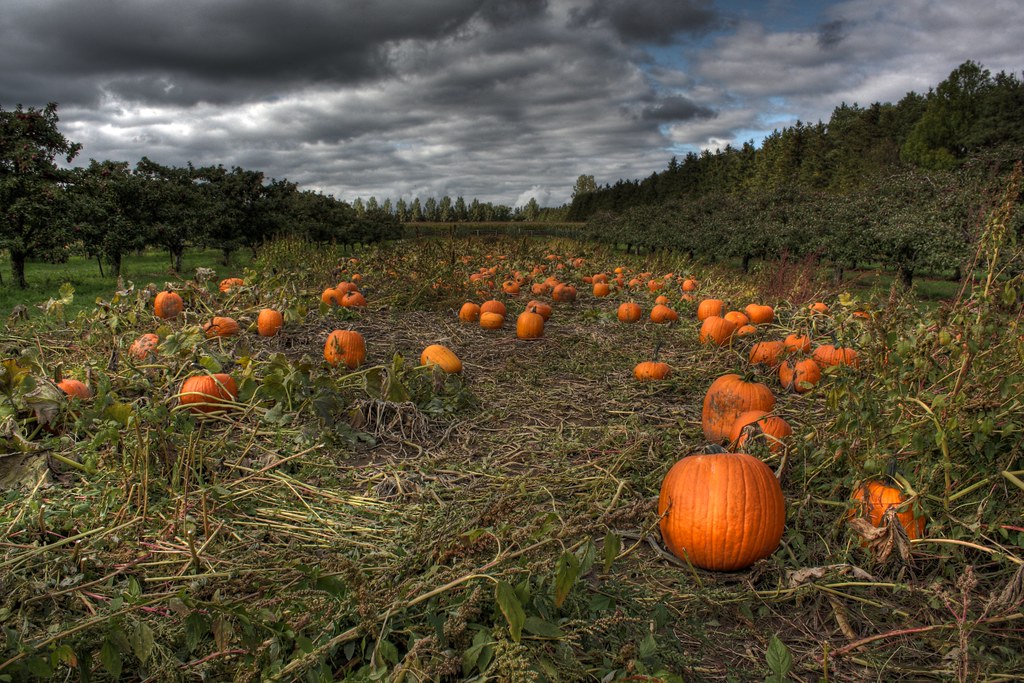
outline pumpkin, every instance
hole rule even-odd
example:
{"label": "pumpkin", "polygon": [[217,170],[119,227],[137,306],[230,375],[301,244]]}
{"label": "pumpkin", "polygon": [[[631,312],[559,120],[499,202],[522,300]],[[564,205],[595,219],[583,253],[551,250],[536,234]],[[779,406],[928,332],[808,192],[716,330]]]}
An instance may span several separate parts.
{"label": "pumpkin", "polygon": [[518,339],[537,339],[543,336],[545,320],[540,314],[530,310],[526,310],[518,316],[516,325],[517,335]]}
{"label": "pumpkin", "polygon": [[458,374],[462,372],[462,362],[450,348],[440,344],[433,344],[426,347],[421,354],[421,365],[427,366],[431,366],[435,365],[441,368],[445,373],[452,374]]}
{"label": "pumpkin", "polygon": [[527,303],[526,310],[530,310],[542,316],[545,322],[549,320],[553,312],[552,306],[536,300],[532,300]]}
{"label": "pumpkin", "polygon": [[736,331],[735,336],[740,338],[750,336],[757,333],[757,329],[754,325],[749,324],[739,327]]}
{"label": "pumpkin", "polygon": [[749,362],[753,365],[765,365],[773,369],[779,366],[781,356],[784,350],[784,343],[781,341],[762,341],[754,344],[751,348],[749,356]]}
{"label": "pumpkin", "polygon": [[343,363],[350,369],[354,370],[365,361],[366,353],[364,337],[358,332],[349,330],[334,330],[328,335],[324,349],[324,358],[332,367]]}
{"label": "pumpkin", "polygon": [[620,304],[617,310],[617,317],[619,321],[627,323],[633,323],[639,321],[642,316],[642,310],[639,304],[632,302],[625,302]]}
{"label": "pumpkin", "polygon": [[480,306],[480,310],[481,314],[486,313],[496,313],[504,317],[507,313],[507,308],[504,303],[498,300],[493,299],[485,302]]}
{"label": "pumpkin", "polygon": [[132,343],[128,350],[128,354],[135,359],[142,361],[146,360],[151,355],[155,355],[159,341],[158,335],[151,333],[147,333],[142,335]]}
{"label": "pumpkin", "polygon": [[821,302],[815,302],[808,307],[815,314],[821,314],[823,315],[829,313],[829,307],[825,303]]}
{"label": "pumpkin", "polygon": [[742,413],[752,410],[771,411],[775,403],[775,399],[770,389],[763,384],[747,381],[738,374],[726,374],[716,379],[709,388],[704,399],[702,413],[702,425],[705,436],[709,441],[716,443],[724,443],[728,441],[733,424]]}
{"label": "pumpkin", "polygon": [[183,310],[183,301],[180,295],[174,292],[166,291],[162,291],[156,295],[154,302],[154,312],[156,316],[162,319],[171,319],[180,314]]}
{"label": "pumpkin", "polygon": [[774,320],[774,310],[772,306],[755,304],[751,303],[746,306],[744,310],[751,323],[756,325],[769,323]]}
{"label": "pumpkin", "polygon": [[607,274],[603,273],[599,273],[592,276],[591,281],[593,284],[604,283],[608,283],[608,278]]}
{"label": "pumpkin", "polygon": [[663,289],[664,285],[663,280],[657,279],[653,279],[648,281],[647,285],[650,292],[655,292]]}
{"label": "pumpkin", "polygon": [[794,333],[789,335],[783,340],[784,353],[803,353],[810,352],[811,348],[811,341],[809,336]]}
{"label": "pumpkin", "polygon": [[352,290],[342,295],[341,301],[340,302],[342,307],[351,308],[353,307],[360,308],[367,306],[367,301],[361,293],[355,290]]}
{"label": "pumpkin", "polygon": [[91,397],[92,393],[90,389],[86,384],[79,380],[73,379],[64,379],[57,383],[58,388],[70,397],[82,399],[87,399]]}
{"label": "pumpkin", "polygon": [[728,319],[716,316],[710,316],[703,321],[699,334],[699,339],[701,344],[713,343],[721,346],[730,342],[736,330],[736,325]]}
{"label": "pumpkin", "polygon": [[478,322],[481,312],[481,308],[478,304],[471,302],[465,302],[459,310],[458,318],[463,322]]}
{"label": "pumpkin", "polygon": [[[884,514],[889,508],[902,506],[908,499],[900,489],[895,486],[876,480],[871,480],[854,490],[851,496],[851,500],[856,502],[857,506],[849,511],[848,518],[860,517],[865,519],[877,528],[881,525]],[[921,538],[924,534],[925,524],[925,516],[917,514],[912,503],[903,512],[897,512],[897,517],[905,530],[909,539]]]}
{"label": "pumpkin", "polygon": [[605,297],[609,295],[611,291],[610,286],[605,282],[598,282],[593,285],[593,295],[596,297]]}
{"label": "pumpkin", "polygon": [[662,304],[657,304],[652,309],[650,316],[651,321],[657,324],[670,323],[678,320],[678,314],[673,309],[666,305]]}
{"label": "pumpkin", "polygon": [[334,289],[335,289],[343,295],[358,290],[358,285],[354,282],[347,281],[343,281],[338,283]]}
{"label": "pumpkin", "polygon": [[817,346],[811,357],[822,366],[829,366],[846,365],[854,367],[859,367],[859,357],[857,351],[851,348],[845,347],[837,347],[832,344]]}
{"label": "pumpkin", "polygon": [[705,299],[698,304],[697,313],[698,320],[702,321],[711,316],[717,316],[721,317],[724,311],[724,301],[717,299]]}
{"label": "pumpkin", "polygon": [[810,358],[796,361],[786,360],[779,367],[779,378],[784,389],[802,393],[810,391],[821,380],[821,371],[816,361]]}
{"label": "pumpkin", "polygon": [[660,295],[654,299],[654,303],[657,305],[668,305],[669,301],[668,297],[664,295]]}
{"label": "pumpkin", "polygon": [[227,293],[236,287],[243,286],[245,282],[240,278],[235,277],[231,278],[226,278],[219,283],[219,291],[223,293]]}
{"label": "pumpkin", "polygon": [[488,329],[500,329],[504,323],[504,316],[495,312],[481,312],[479,322],[481,328]]}
{"label": "pumpkin", "polygon": [[730,320],[738,328],[749,324],[750,320],[747,315],[739,311],[729,311],[722,317],[727,320]]}
{"label": "pumpkin", "polygon": [[577,294],[576,288],[567,284],[559,284],[552,289],[552,299],[559,302],[572,302],[576,300]]}
{"label": "pumpkin", "polygon": [[666,363],[658,361],[645,361],[637,364],[634,369],[634,377],[639,381],[653,381],[665,379],[671,374],[671,367]]}
{"label": "pumpkin", "polygon": [[520,294],[520,284],[513,280],[508,280],[502,283],[502,291],[508,294],[514,296]]}
{"label": "pumpkin", "polygon": [[730,431],[729,442],[739,451],[752,439],[762,438],[766,442],[770,452],[774,453],[778,452],[784,448],[783,439],[793,434],[792,428],[782,417],[767,414],[764,410],[745,411],[737,417]]}
{"label": "pumpkin", "polygon": [[697,281],[691,278],[688,278],[683,280],[681,287],[682,291],[687,292],[691,292],[696,291],[698,285]]}
{"label": "pumpkin", "polygon": [[190,411],[197,414],[218,412],[226,409],[228,404],[236,400],[238,393],[237,386],[234,379],[226,373],[218,373],[211,375],[196,375],[186,378],[182,383],[177,397],[181,405],[187,406]]}
{"label": "pumpkin", "polygon": [[782,537],[785,521],[785,502],[779,482],[766,465],[750,455],[738,453],[693,454],[680,460],[668,471],[662,483],[658,504],[659,522],[664,543],[672,553],[700,568],[717,571],[734,571],[743,569],[774,553]]}
{"label": "pumpkin", "polygon": [[241,332],[240,328],[237,322],[230,317],[216,316],[208,323],[202,327],[207,338],[236,336]]}
{"label": "pumpkin", "polygon": [[259,313],[257,319],[257,329],[260,336],[267,337],[275,336],[282,328],[284,321],[283,316],[279,311],[269,308],[264,308]]}
{"label": "pumpkin", "polygon": [[342,299],[347,292],[343,292],[336,288],[327,288],[322,293],[321,298],[321,302],[328,305],[341,305]]}

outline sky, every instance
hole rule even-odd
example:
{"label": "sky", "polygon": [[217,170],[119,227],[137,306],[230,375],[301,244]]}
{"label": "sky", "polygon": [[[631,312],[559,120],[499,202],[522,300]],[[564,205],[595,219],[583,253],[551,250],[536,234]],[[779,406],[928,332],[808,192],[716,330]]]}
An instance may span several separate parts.
{"label": "sky", "polygon": [[90,159],[136,162],[144,156],[164,165],[234,165],[346,200],[451,196],[521,206],[534,197],[544,207],[568,202],[578,175],[593,175],[600,186],[664,170],[672,157],[754,141],[794,123],[826,121],[839,103],[897,102],[909,91],[924,93],[969,58],[990,70],[1023,74],[1024,0],[427,0],[0,0],[0,107],[59,105],[60,129],[68,139],[84,146],[74,165],[86,165]]}

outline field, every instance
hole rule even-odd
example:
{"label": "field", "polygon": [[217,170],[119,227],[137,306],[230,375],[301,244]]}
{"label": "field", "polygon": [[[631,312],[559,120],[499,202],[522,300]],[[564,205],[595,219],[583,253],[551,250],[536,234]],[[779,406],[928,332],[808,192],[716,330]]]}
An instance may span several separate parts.
{"label": "field", "polygon": [[[810,266],[763,264],[746,278],[725,267],[698,266],[668,254],[636,256],[562,238],[434,236],[342,253],[289,241],[273,243],[236,273],[246,284],[222,293],[215,282],[177,281],[186,312],[168,321],[153,316],[154,288],[141,281],[74,316],[58,305],[9,322],[3,335],[4,453],[0,458],[0,680],[707,681],[1021,680],[1024,669],[1024,551],[1021,380],[1024,374],[1018,254],[1004,240],[995,216],[976,270],[981,276],[938,306],[892,290],[846,292]],[[735,571],[709,571],[669,553],[660,532],[658,497],[664,475],[677,460],[707,449],[701,408],[712,381],[729,372],[769,387],[793,433],[778,451],[756,435],[749,447],[779,478],[786,505],[782,542],[766,557]],[[752,344],[793,334],[857,350],[860,367],[830,366],[806,394],[785,390],[776,373],[747,361]],[[851,492],[868,479],[896,483],[926,525],[921,537],[886,516],[880,529],[850,521]],[[774,306],[774,320],[722,346],[700,343],[697,303],[722,298],[729,310],[760,302]],[[578,288],[575,302],[535,295],[554,309],[539,340],[518,340],[515,321],[530,300],[529,287],[551,276]],[[218,413],[192,414],[179,395],[186,376],[226,372],[238,383],[237,397]],[[324,362],[324,342],[333,329],[357,330],[366,339],[366,360],[352,370]],[[459,320],[461,303],[493,298],[509,308],[501,330]],[[323,305],[323,289],[356,279],[369,304],[365,309]],[[463,362],[461,375],[419,364],[430,343],[448,345]],[[200,327],[216,314],[234,317],[242,326],[239,336],[207,338]],[[255,333],[256,313],[266,306],[284,312],[284,328],[273,338]],[[87,381],[92,397],[67,400],[50,382],[58,374]],[[633,367],[656,357],[672,368],[666,380],[639,382]],[[148,331],[161,337],[157,353],[139,361],[128,354],[129,344]],[[655,324],[646,317],[660,293],[680,315],[676,323]],[[593,296],[587,277],[625,272],[608,297]],[[645,311],[637,324],[619,322],[617,306],[631,299]],[[505,294],[500,287],[518,271],[525,281],[523,294]],[[684,299],[681,282],[690,275],[699,283],[693,301]],[[830,307],[823,315],[808,309],[817,300]]]}

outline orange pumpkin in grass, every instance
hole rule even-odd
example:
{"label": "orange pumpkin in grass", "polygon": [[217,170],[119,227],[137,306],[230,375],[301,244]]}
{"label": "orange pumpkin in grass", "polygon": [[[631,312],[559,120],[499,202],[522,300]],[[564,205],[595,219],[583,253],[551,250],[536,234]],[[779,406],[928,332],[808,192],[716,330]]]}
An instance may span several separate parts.
{"label": "orange pumpkin in grass", "polygon": [[233,277],[224,279],[219,284],[219,291],[223,293],[229,292],[233,289],[244,285],[244,282],[241,278]]}
{"label": "orange pumpkin in grass", "polygon": [[431,366],[435,365],[441,368],[445,373],[452,374],[457,374],[461,373],[463,368],[461,360],[457,356],[450,348],[440,344],[433,344],[426,347],[421,354],[421,365],[427,366]]}
{"label": "orange pumpkin in grass", "polygon": [[751,323],[757,325],[769,323],[774,320],[774,310],[772,306],[755,304],[751,303],[746,306],[744,310]]}
{"label": "orange pumpkin in grass", "polygon": [[545,320],[540,314],[528,309],[518,316],[516,325],[517,333],[517,338],[526,340],[542,338],[544,331]]}
{"label": "orange pumpkin in grass", "polygon": [[466,302],[461,306],[458,316],[462,322],[478,322],[481,311],[481,308],[478,304],[471,302]]}
{"label": "orange pumpkin in grass", "polygon": [[639,321],[642,316],[642,310],[639,304],[632,302],[625,302],[620,304],[617,310],[617,317],[619,321],[629,323],[634,323]]}
{"label": "orange pumpkin in grass", "polygon": [[532,300],[526,304],[526,310],[532,311],[538,314],[547,322],[550,318],[553,312],[553,308],[547,304],[536,300]]}
{"label": "orange pumpkin in grass", "polygon": [[829,313],[829,308],[826,303],[820,302],[815,302],[810,305],[809,308],[814,314],[819,314],[823,315]]}
{"label": "orange pumpkin in grass", "polygon": [[162,319],[171,319],[180,314],[183,310],[183,301],[180,295],[175,292],[163,291],[157,294],[154,301],[154,312],[156,316]]}
{"label": "orange pumpkin in grass", "polygon": [[216,316],[208,323],[204,325],[203,330],[207,338],[237,336],[241,331],[239,325],[233,318],[222,316]]}
{"label": "orange pumpkin in grass", "polygon": [[853,491],[850,499],[858,504],[848,512],[848,519],[860,517],[869,521],[872,526],[880,527],[886,510],[895,506],[898,510],[897,517],[906,532],[909,539],[922,538],[924,534],[926,518],[918,513],[913,504],[906,505],[908,498],[898,487],[877,480],[873,480],[865,483]]}
{"label": "orange pumpkin in grass", "polygon": [[856,350],[848,347],[838,347],[832,344],[818,346],[813,352],[812,358],[824,367],[831,366],[844,365],[851,366],[855,368],[859,367],[859,356]]}
{"label": "orange pumpkin in grass", "polygon": [[352,370],[356,369],[365,361],[366,353],[365,341],[362,335],[358,332],[350,330],[334,330],[328,335],[324,349],[324,358],[332,367],[343,363],[346,367]]}
{"label": "orange pumpkin in grass", "polygon": [[484,302],[480,307],[481,314],[486,313],[496,313],[504,317],[507,315],[507,308],[504,303],[495,299]]}
{"label": "orange pumpkin in grass", "polygon": [[355,289],[342,295],[341,302],[341,306],[347,308],[363,308],[367,306],[367,301],[363,295]]}
{"label": "orange pumpkin in grass", "polygon": [[658,361],[645,361],[637,364],[634,369],[634,376],[637,381],[655,381],[664,379],[671,374],[671,367],[666,363]]}
{"label": "orange pumpkin in grass", "polygon": [[698,284],[696,280],[692,278],[687,278],[682,281],[681,289],[685,292],[692,292],[697,290]]}
{"label": "orange pumpkin in grass", "polygon": [[343,298],[346,293],[336,288],[326,288],[321,295],[321,302],[328,305],[335,305],[340,306]]}
{"label": "orange pumpkin in grass", "polygon": [[750,320],[746,314],[738,311],[729,311],[722,317],[727,320],[731,321],[737,328],[742,327],[749,324]]}
{"label": "orange pumpkin in grass", "polygon": [[558,302],[572,302],[576,300],[577,296],[577,291],[575,287],[567,284],[559,284],[552,289],[552,299]]}
{"label": "orange pumpkin in grass", "polygon": [[737,417],[730,431],[729,441],[735,449],[742,450],[751,439],[763,439],[766,443],[770,452],[775,453],[781,451],[785,445],[783,440],[793,434],[791,426],[781,417],[769,414],[762,410],[745,411]]}
{"label": "orange pumpkin in grass", "polygon": [[608,296],[611,292],[610,286],[605,282],[600,282],[593,284],[593,295],[600,298]]}
{"label": "orange pumpkin in grass", "polygon": [[736,331],[736,325],[728,319],[716,316],[711,316],[704,319],[699,332],[699,339],[701,344],[705,344],[713,343],[720,346],[728,344],[731,340]]}
{"label": "orange pumpkin in grass", "polygon": [[57,383],[58,388],[70,397],[85,399],[91,398],[92,394],[91,390],[86,384],[79,380],[73,379],[64,379]]}
{"label": "orange pumpkin in grass", "polygon": [[783,341],[784,353],[806,353],[811,351],[811,340],[809,336],[794,333],[788,335]]}
{"label": "orange pumpkin in grass", "polygon": [[702,321],[711,316],[722,316],[724,311],[724,301],[717,299],[705,299],[698,304],[697,313],[698,320]]}
{"label": "orange pumpkin in grass", "polygon": [[279,311],[269,308],[264,308],[259,313],[257,319],[257,330],[259,335],[265,337],[271,337],[277,335],[282,328],[284,323],[283,315]]}
{"label": "orange pumpkin in grass", "polygon": [[757,329],[754,325],[748,324],[740,327],[736,330],[735,337],[741,338],[753,335],[757,333]]}
{"label": "orange pumpkin in grass", "polygon": [[781,361],[781,357],[784,351],[784,343],[781,341],[762,341],[754,344],[751,348],[749,356],[749,362],[753,365],[764,365],[773,369],[777,368]]}
{"label": "orange pumpkin in grass", "polygon": [[667,473],[662,483],[658,504],[659,524],[664,543],[673,554],[700,568],[717,571],[734,571],[743,569],[772,554],[778,546],[784,530],[785,518],[785,502],[779,482],[769,468],[761,461],[749,455],[737,453],[692,454],[677,462]]}
{"label": "orange pumpkin in grass", "polygon": [[659,296],[655,298],[654,303],[657,305],[669,305],[669,300],[667,296],[663,295],[659,295]]}
{"label": "orange pumpkin in grass", "polygon": [[785,389],[794,391],[798,393],[806,393],[815,387],[821,379],[821,371],[816,361],[812,359],[805,359],[801,360],[784,360],[779,367],[779,374],[780,382]]}
{"label": "orange pumpkin in grass", "polygon": [[151,333],[147,333],[142,335],[132,343],[128,350],[129,355],[139,361],[143,361],[156,354],[158,345],[160,341],[158,335]]}
{"label": "orange pumpkin in grass", "polygon": [[650,315],[651,321],[657,324],[662,324],[674,322],[678,320],[678,313],[671,308],[663,304],[657,304],[652,309]]}
{"label": "orange pumpkin in grass", "polygon": [[494,312],[482,312],[479,319],[479,324],[481,328],[488,329],[500,329],[504,324],[504,317],[502,314]]}
{"label": "orange pumpkin in grass", "polygon": [[709,388],[704,399],[702,413],[702,426],[706,438],[713,443],[724,443],[728,442],[733,424],[742,413],[752,410],[771,411],[775,403],[775,398],[770,389],[763,384],[746,380],[738,374],[726,374],[716,379]]}
{"label": "orange pumpkin in grass", "polygon": [[211,375],[196,375],[186,378],[182,383],[177,397],[181,405],[187,406],[190,411],[197,414],[220,412],[229,408],[229,404],[237,399],[238,393],[237,386],[234,379],[227,373],[218,373]]}
{"label": "orange pumpkin in grass", "polygon": [[355,282],[349,281],[341,281],[336,285],[335,289],[343,295],[351,292],[358,291],[358,286]]}

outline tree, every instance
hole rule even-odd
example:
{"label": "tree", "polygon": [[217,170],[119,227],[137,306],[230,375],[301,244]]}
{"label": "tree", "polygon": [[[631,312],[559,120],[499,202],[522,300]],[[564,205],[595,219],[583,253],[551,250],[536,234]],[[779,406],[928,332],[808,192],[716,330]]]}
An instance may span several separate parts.
{"label": "tree", "polygon": [[203,198],[200,192],[196,170],[190,164],[183,168],[159,165],[144,156],[136,165],[135,173],[141,180],[142,205],[149,234],[149,242],[167,249],[171,263],[171,268],[176,272],[181,272],[184,252],[187,246],[198,240],[205,222],[203,211]]}
{"label": "tree", "polygon": [[13,279],[20,288],[26,288],[25,264],[28,257],[39,257],[49,260],[60,260],[66,257],[66,245],[70,242],[64,188],[68,173],[57,168],[55,160],[59,155],[71,163],[82,145],[68,141],[58,129],[57,103],[51,103],[42,109],[17,107],[8,113],[0,107],[0,246],[10,252]]}
{"label": "tree", "polygon": [[574,200],[579,197],[588,193],[594,192],[598,189],[594,175],[579,175],[574,186],[571,198]]}
{"label": "tree", "polygon": [[71,192],[74,199],[72,215],[76,218],[75,233],[82,241],[87,254],[96,258],[100,265],[100,273],[103,274],[102,261],[106,260],[111,265],[111,276],[120,277],[122,257],[126,254],[144,247],[146,242],[145,230],[147,219],[142,185],[148,181],[143,177],[133,175],[127,162],[102,161],[90,160],[90,165],[84,169],[76,169],[72,174]]}

